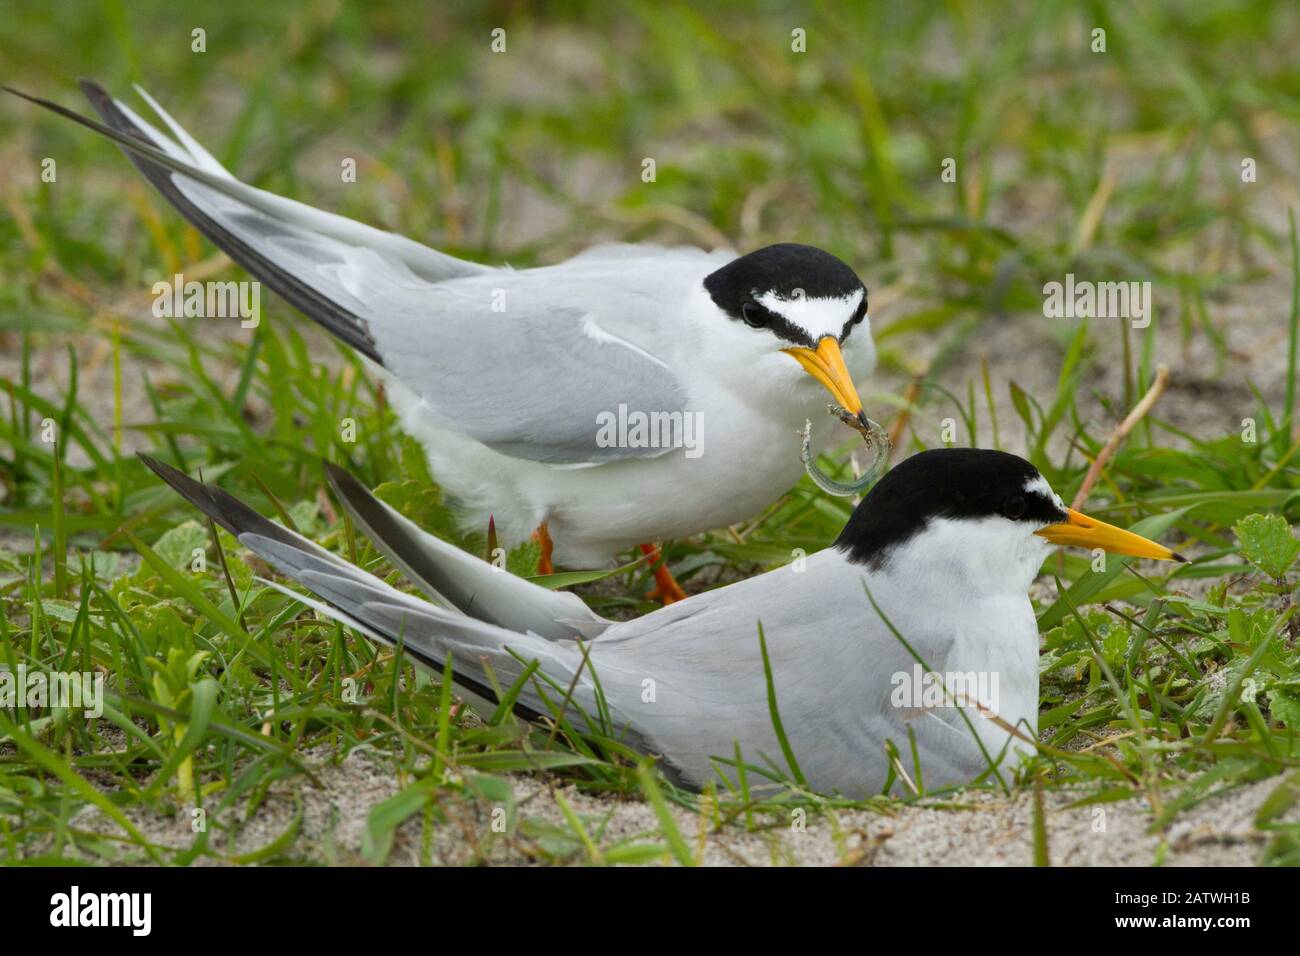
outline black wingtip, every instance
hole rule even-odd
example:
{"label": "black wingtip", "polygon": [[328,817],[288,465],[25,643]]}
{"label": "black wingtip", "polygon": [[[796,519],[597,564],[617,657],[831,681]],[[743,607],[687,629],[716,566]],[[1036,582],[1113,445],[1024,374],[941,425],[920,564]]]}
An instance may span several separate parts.
{"label": "black wingtip", "polygon": [[196,504],[201,504],[196,498],[201,499],[205,498],[206,486],[173,466],[143,453],[137,453],[137,457],[143,463],[161,479],[176,491]]}
{"label": "black wingtip", "polygon": [[197,481],[175,467],[139,452],[139,459],[170,487],[227,531],[237,537],[246,532],[252,532],[297,545],[299,541],[298,537],[270,520],[234,496],[218,487]]}
{"label": "black wingtip", "polygon": [[1176,561],[1180,563],[1189,563],[1189,559],[1185,557],[1179,553],[1171,551],[1172,558]]}
{"label": "black wingtip", "polygon": [[216,496],[223,493],[192,478],[173,466],[139,452],[136,456],[165,483],[189,502],[198,508],[232,534],[238,535],[241,529],[236,528],[230,521]]}
{"label": "black wingtip", "polygon": [[[165,156],[139,133],[130,133],[110,127],[51,100],[30,94],[6,85],[3,89],[23,99],[66,118],[107,138],[132,151],[132,156],[143,162],[148,162],[148,157]],[[83,92],[100,113],[116,112],[116,105],[104,89],[91,81],[81,81]]]}
{"label": "black wingtip", "polygon": [[111,95],[107,92],[105,88],[95,81],[88,78],[79,78],[77,83],[83,94],[93,103],[107,101],[111,101]]}
{"label": "black wingtip", "polygon": [[141,452],[137,452],[137,458],[162,479],[170,484],[170,479],[173,474],[183,477],[188,477],[172,466]]}
{"label": "black wingtip", "polygon": [[370,495],[360,481],[351,472],[332,462],[324,459],[323,463],[327,479],[334,490],[341,498],[349,499],[360,493],[365,496]]}
{"label": "black wingtip", "polygon": [[366,322],[354,313],[273,262],[219,222],[181,191],[173,179],[175,173],[201,178],[208,174],[158,148],[137,121],[133,120],[103,87],[90,79],[81,79],[79,86],[102,122],[80,114],[59,104],[6,87],[10,92],[60,115],[111,140],[126,151],[128,158],[176,210],[234,260],[309,317],[341,340],[380,365],[384,362],[376,350]]}
{"label": "black wingtip", "polygon": [[14,87],[4,84],[0,88],[9,93],[34,104],[48,107],[52,105],[47,101],[32,94],[27,93]]}
{"label": "black wingtip", "polygon": [[[49,99],[25,92],[7,84],[2,84],[0,88],[9,93],[34,104],[50,110],[91,128],[95,128],[93,122],[69,109]],[[112,100],[103,88],[93,81],[84,79],[79,81],[79,85],[85,95],[93,102],[97,101]]]}

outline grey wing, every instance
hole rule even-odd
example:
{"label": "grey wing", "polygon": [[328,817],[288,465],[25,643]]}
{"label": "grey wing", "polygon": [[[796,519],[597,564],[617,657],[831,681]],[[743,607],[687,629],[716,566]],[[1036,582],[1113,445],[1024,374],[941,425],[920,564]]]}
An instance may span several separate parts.
{"label": "grey wing", "polygon": [[[912,676],[915,659],[871,605],[864,589],[864,571],[830,550],[810,556],[803,574],[784,567],[610,628],[590,643],[590,660],[608,697],[620,701],[637,732],[671,758],[685,780],[699,787],[719,774],[736,780],[729,766],[738,743],[745,763],[760,772],[749,774],[754,791],[764,790],[763,771],[776,778],[795,776],[773,726],[758,630],[762,626],[781,725],[802,774],[815,790],[863,796],[879,791],[890,772],[886,741],[907,755],[912,732],[923,755],[924,781],[935,786],[968,781],[989,769],[987,759],[955,708],[900,708],[892,698],[901,676]],[[885,612],[932,669],[945,672],[955,632],[928,633],[925,612],[895,606]],[[987,745],[987,754],[996,761],[1006,759],[1005,740]],[[652,700],[639,692],[652,680]],[[997,728],[977,721],[986,734]],[[1036,675],[1036,656],[1028,668]]]}
{"label": "grey wing", "polygon": [[363,303],[356,299],[346,284],[349,275],[361,269],[395,277],[397,281],[431,282],[489,271],[486,267],[451,257],[410,240],[258,189],[238,181],[143,91],[139,91],[173,134],[168,137],[95,84],[84,80],[81,87],[103,120],[102,124],[52,102],[21,93],[17,94],[118,142],[139,170],[171,205],[228,255],[313,320],[368,357],[376,360]]}
{"label": "grey wing", "polygon": [[325,466],[331,484],[344,507],[375,545],[429,596],[482,621],[517,632],[531,632],[549,640],[571,640],[578,635],[589,639],[605,631],[611,622],[594,613],[575,593],[546,589],[508,573],[428,533],[373,496],[352,474],[326,461]]}
{"label": "grey wing", "polygon": [[[400,591],[284,527],[276,525],[221,488],[197,482],[172,467],[142,456],[143,462],[174,489],[276,569],[317,595],[325,604],[288,591],[295,598],[385,644],[404,646],[406,653],[430,669],[439,671],[449,656],[455,661],[455,681],[480,701],[498,703],[493,684],[506,689],[521,675],[530,660],[538,660],[540,671],[563,688],[573,686],[573,702],[588,714],[597,712],[593,681],[579,673],[583,666],[582,654],[574,642],[549,640],[530,632],[520,632],[426,602]],[[550,714],[548,703],[533,681],[522,688],[515,710],[530,720]]]}
{"label": "grey wing", "polygon": [[[468,435],[505,455],[558,464],[599,463],[634,457],[656,457],[670,450],[664,447],[630,447],[616,437],[620,406],[630,412],[681,414],[688,398],[672,367],[656,355],[608,329],[602,313],[612,300],[625,309],[638,307],[619,280],[631,269],[599,274],[583,287],[560,267],[447,282],[423,292],[417,300],[392,301],[389,322],[371,325],[377,349],[386,367],[423,399],[431,416],[442,425]],[[641,302],[638,306],[654,311],[658,304]],[[675,337],[668,330],[664,343],[672,345]]]}
{"label": "grey wing", "polygon": [[[596,418],[625,404],[631,409],[670,412],[683,410],[683,391],[668,365],[616,335],[591,331],[599,308],[622,307],[622,286],[573,279],[573,272],[608,277],[608,269],[653,280],[664,259],[652,254],[639,269],[630,248],[611,256],[601,250],[566,273],[563,267],[517,272],[462,261],[406,239],[243,184],[141,90],[172,136],[168,136],[91,82],[82,87],[105,123],[97,123],[49,101],[26,97],[116,141],[161,194],[182,214],[242,266],[336,336],[390,370],[422,398],[438,422],[507,455],[546,462],[578,464],[662,455],[663,447],[630,448],[600,441]],[[687,250],[672,250],[666,257],[676,268],[693,261]],[[498,311],[497,290],[506,290],[506,310]]]}
{"label": "grey wing", "polygon": [[[845,777],[857,772],[863,781],[884,776],[881,724],[889,715],[887,675],[904,665],[905,651],[872,628],[862,608],[867,605],[860,574],[830,551],[809,556],[805,573],[781,568],[702,595],[635,620],[613,625],[590,644],[591,660],[608,695],[623,702],[639,732],[670,754],[686,780],[700,787],[718,775],[737,779],[729,767],[738,745],[755,791],[768,789],[771,778],[794,777],[773,724],[758,629],[762,627],[781,722],[801,772],[814,787],[846,790]],[[653,702],[633,692],[646,680],[654,681]]]}
{"label": "grey wing", "polygon": [[612,625],[590,644],[591,661],[609,697],[621,701],[641,734],[670,757],[685,781],[700,788],[720,774],[736,779],[727,768],[738,744],[745,763],[759,772],[749,774],[751,787],[766,790],[761,771],[766,767],[774,777],[792,776],[773,726],[758,635],[763,628],[782,721],[803,771],[812,779],[824,764],[835,764],[862,746],[858,733],[844,723],[844,709],[836,702],[858,698],[853,686],[863,672],[859,642],[838,639],[833,620],[844,611],[844,593],[861,595],[860,585],[820,574],[816,554],[803,575],[780,569],[721,588],[634,620]]}

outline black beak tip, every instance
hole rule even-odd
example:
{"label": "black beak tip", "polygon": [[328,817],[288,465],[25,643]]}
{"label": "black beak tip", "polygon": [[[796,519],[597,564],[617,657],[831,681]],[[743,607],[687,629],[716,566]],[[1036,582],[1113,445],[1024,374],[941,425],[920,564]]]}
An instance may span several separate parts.
{"label": "black beak tip", "polygon": [[1189,563],[1189,559],[1180,554],[1176,552],[1171,552],[1172,556],[1174,560],[1180,563]]}

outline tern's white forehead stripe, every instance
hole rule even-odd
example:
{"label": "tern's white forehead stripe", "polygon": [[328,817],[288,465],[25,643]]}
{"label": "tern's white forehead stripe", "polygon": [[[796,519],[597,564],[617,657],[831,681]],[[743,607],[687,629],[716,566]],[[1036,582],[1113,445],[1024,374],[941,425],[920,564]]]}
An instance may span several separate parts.
{"label": "tern's white forehead stripe", "polygon": [[1026,481],[1023,490],[1027,493],[1035,493],[1043,496],[1053,501],[1064,510],[1065,506],[1062,500],[1053,490],[1045,478],[1041,475],[1037,475]]}
{"label": "tern's white forehead stripe", "polygon": [[827,335],[837,338],[841,335],[845,324],[855,313],[862,300],[865,291],[860,288],[843,297],[809,297],[781,298],[769,290],[756,298],[758,303],[768,310],[782,317],[794,325],[805,330],[814,342]]}

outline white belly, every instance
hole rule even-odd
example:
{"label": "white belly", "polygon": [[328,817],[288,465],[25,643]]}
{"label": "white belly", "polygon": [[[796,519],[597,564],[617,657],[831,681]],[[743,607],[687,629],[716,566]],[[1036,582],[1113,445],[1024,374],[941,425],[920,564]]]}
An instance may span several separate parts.
{"label": "white belly", "polygon": [[525,540],[543,520],[547,521],[557,565],[573,568],[606,567],[618,552],[641,543],[679,538],[733,524],[755,515],[792,486],[802,474],[799,434],[805,411],[814,423],[814,449],[824,448],[836,429],[818,392],[810,392],[811,408],[790,407],[786,421],[776,421],[720,393],[700,398],[702,429],[701,453],[692,459],[680,447],[655,458],[629,459],[588,467],[555,466],[502,455],[473,440],[435,425],[424,402],[390,376],[385,376],[392,403],[401,416],[403,428],[425,447],[432,474],[458,506],[465,528],[485,531],[490,515],[505,546]]}

